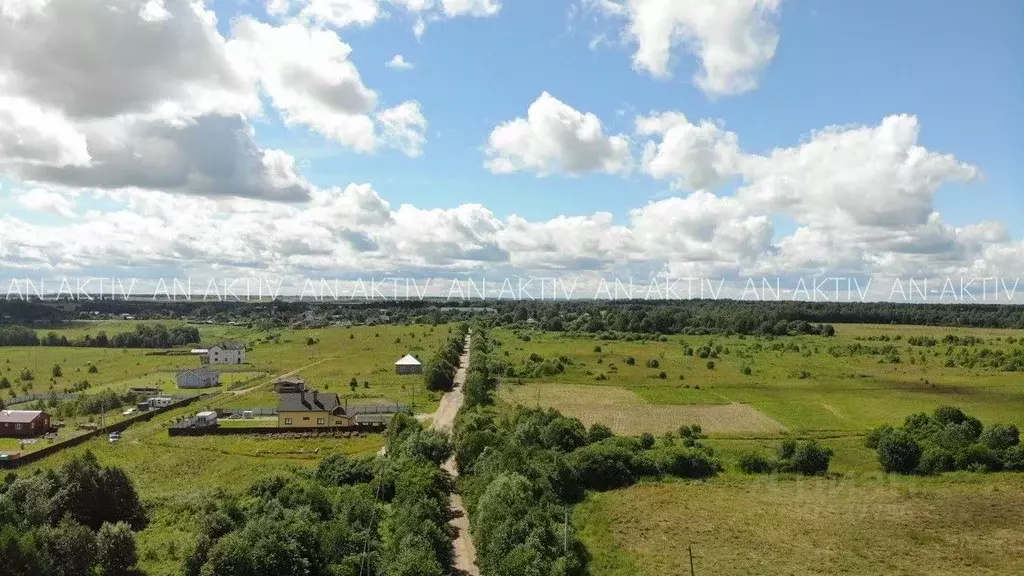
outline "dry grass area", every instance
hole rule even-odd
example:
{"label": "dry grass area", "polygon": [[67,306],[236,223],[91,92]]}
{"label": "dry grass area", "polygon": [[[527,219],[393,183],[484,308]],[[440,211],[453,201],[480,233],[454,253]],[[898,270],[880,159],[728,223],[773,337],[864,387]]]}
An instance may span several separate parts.
{"label": "dry grass area", "polygon": [[585,542],[594,557],[591,567],[594,576],[645,575],[657,576],[690,575],[686,546],[692,543],[696,574],[734,575],[779,575],[858,574],[924,575],[947,574],[994,575],[1024,574],[1024,521],[1024,476],[1007,474],[957,480],[907,479],[891,483],[885,480],[776,479],[716,481],[706,483],[644,484],[628,489],[593,495],[575,514]]}
{"label": "dry grass area", "polygon": [[606,425],[619,434],[634,435],[646,432],[658,434],[677,430],[682,424],[699,424],[706,433],[713,434],[783,432],[785,427],[750,406],[742,404],[700,405],[656,405],[648,403],[634,392],[621,387],[565,384],[502,385],[499,394],[503,400],[527,406],[553,407],[566,415],[578,418],[587,426],[598,422]]}

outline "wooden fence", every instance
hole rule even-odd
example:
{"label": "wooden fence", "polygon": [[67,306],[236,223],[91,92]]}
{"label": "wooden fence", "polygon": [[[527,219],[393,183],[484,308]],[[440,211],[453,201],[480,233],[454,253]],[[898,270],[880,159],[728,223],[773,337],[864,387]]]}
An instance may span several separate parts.
{"label": "wooden fence", "polygon": [[306,429],[272,426],[232,426],[228,427],[216,426],[170,427],[168,431],[169,436],[198,436],[213,435],[217,436],[234,435],[288,435],[296,437],[333,436],[341,434],[382,432],[386,425],[382,423],[368,423],[348,426],[328,426]]}

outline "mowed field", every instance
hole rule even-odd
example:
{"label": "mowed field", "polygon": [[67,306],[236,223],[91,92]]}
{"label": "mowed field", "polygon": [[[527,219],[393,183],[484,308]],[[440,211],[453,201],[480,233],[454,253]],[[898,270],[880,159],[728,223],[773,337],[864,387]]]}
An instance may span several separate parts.
{"label": "mowed field", "polygon": [[694,573],[719,576],[747,574],[809,576],[821,574],[908,575],[1014,575],[1024,573],[1024,522],[1024,475],[1003,474],[983,475],[956,474],[935,478],[790,478],[720,479],[698,483],[640,484],[631,488],[592,495],[575,510],[574,523],[591,554],[591,573],[595,576],[690,576],[688,545],[693,547]]}
{"label": "mowed field", "polygon": [[[227,407],[273,407],[277,402],[270,383],[275,376],[293,373],[306,379],[310,386],[337,393],[355,403],[389,401],[415,404],[417,411],[429,412],[435,407],[439,397],[425,393],[421,376],[397,376],[392,363],[406,354],[414,354],[426,361],[447,337],[448,326],[375,326],[329,327],[320,329],[259,331],[238,326],[198,324],[203,345],[231,339],[241,341],[252,347],[243,366],[223,366],[222,386],[214,391],[245,390],[245,394],[233,394],[220,400],[217,405]],[[0,348],[0,373],[12,383],[12,388],[0,392],[5,399],[29,393],[61,392],[84,379],[89,382],[88,394],[108,389],[121,392],[136,386],[158,387],[167,392],[177,391],[173,376],[178,370],[199,367],[199,359],[187,354],[165,354],[160,350],[36,346]],[[98,321],[80,322],[63,329],[36,331],[42,336],[52,331],[69,339],[104,331],[109,335],[134,329],[137,322]],[[33,380],[23,382],[19,376],[26,369],[33,373]],[[52,376],[53,365],[61,365],[62,377]],[[161,321],[168,327],[180,325],[182,321]],[[359,386],[354,391],[348,384],[355,377]],[[98,372],[88,373],[89,365],[95,365]],[[309,337],[316,342],[312,345],[306,344]],[[186,351],[194,346],[187,346],[177,351]]]}
{"label": "mowed field", "polygon": [[[514,366],[517,376],[504,378],[498,394],[504,402],[555,407],[588,423],[601,422],[624,434],[671,432],[683,424],[699,423],[726,470],[714,479],[698,482],[642,483],[626,489],[592,494],[574,511],[574,526],[591,555],[590,572],[595,576],[690,575],[688,545],[693,545],[695,574],[733,575],[898,574],[1014,575],[1024,573],[1024,506],[1024,473],[948,474],[937,477],[893,477],[880,472],[875,452],[863,445],[868,430],[884,423],[900,424],[908,414],[954,404],[987,424],[1012,423],[1024,428],[1024,374],[984,367],[946,366],[949,355],[1011,354],[1023,347],[1020,331],[836,324],[835,337],[803,336],[768,339],[749,337],[668,336],[665,342],[602,341],[553,333],[494,331],[503,343],[495,354]],[[781,437],[815,438],[834,451],[828,478],[807,478],[785,475],[747,476],[735,468],[739,455],[750,450],[772,455]],[[563,356],[568,360],[563,373],[538,377],[522,376],[532,353],[552,362]],[[951,349],[940,342],[947,334],[980,338],[981,342]],[[722,348],[715,359],[684,354],[706,345]],[[912,336],[939,339],[938,346],[910,346]],[[889,355],[868,352],[888,346],[898,351],[899,363]],[[657,360],[658,368],[647,368],[647,360]]]}
{"label": "mowed field", "polygon": [[[515,366],[527,365],[531,354],[553,361],[564,355],[570,362],[562,373],[549,376],[505,378],[501,394],[506,400],[536,405],[537,389],[518,390],[515,383],[540,384],[539,402],[585,419],[588,403],[595,410],[608,410],[609,397],[619,398],[624,390],[643,400],[644,404],[626,403],[617,411],[628,430],[662,406],[718,405],[739,404],[748,406],[795,434],[829,436],[864,433],[880,424],[901,422],[906,415],[945,404],[957,405],[986,422],[1024,424],[1024,374],[981,367],[945,367],[947,346],[910,346],[910,337],[975,336],[985,342],[971,346],[954,346],[954,353],[965,347],[971,354],[984,348],[1007,353],[1024,348],[1022,331],[837,324],[835,337],[798,336],[769,339],[752,337],[670,336],[664,341],[631,342],[598,340],[555,333],[529,332],[529,342],[506,330],[494,331],[502,344],[497,354]],[[696,350],[705,345],[721,350],[714,359],[685,354],[687,346]],[[890,363],[885,356],[868,352],[888,346],[898,349],[899,363]],[[732,432],[747,437],[752,430],[742,412]],[[715,434],[728,434],[728,427],[715,426]],[[649,360],[658,361],[658,368],[646,367]],[[859,345],[862,350],[851,354],[849,347]],[[867,340],[887,336],[891,341]],[[566,384],[586,387],[567,389]]]}

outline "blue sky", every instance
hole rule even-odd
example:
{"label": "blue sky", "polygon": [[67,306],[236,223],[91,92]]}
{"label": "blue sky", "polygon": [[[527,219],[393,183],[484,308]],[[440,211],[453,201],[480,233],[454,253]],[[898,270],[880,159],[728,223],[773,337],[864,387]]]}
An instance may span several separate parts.
{"label": "blue sky", "polygon": [[[577,10],[572,17],[566,2],[520,0],[506,3],[496,18],[451,20],[432,24],[420,42],[410,33],[412,19],[400,12],[372,27],[347,29],[342,35],[367,84],[395,102],[419,99],[430,122],[429,145],[423,157],[411,160],[392,150],[367,157],[291,130],[259,126],[261,144],[293,148],[296,156],[310,160],[309,177],[322,186],[344,181],[371,181],[390,201],[449,207],[480,201],[500,215],[515,213],[535,220],[567,213],[611,212],[621,219],[634,207],[665,192],[668,186],[637,174],[628,178],[595,174],[576,178],[490,175],[480,160],[487,135],[496,123],[523,115],[529,103],[545,90],[576,108],[597,114],[612,132],[630,130],[634,114],[676,108],[692,118],[716,118],[741,136],[744,147],[759,153],[780,145],[793,145],[811,131],[833,124],[872,124],[891,113],[917,114],[922,124],[921,144],[980,166],[986,174],[985,182],[943,189],[936,203],[951,225],[964,225],[995,216],[1003,217],[1017,239],[1024,236],[1024,196],[1019,185],[1024,176],[1016,134],[1024,132],[1024,78],[1018,54],[1024,53],[1024,3],[1003,0],[974,3],[947,0],[787,2],[780,9],[778,50],[756,91],[737,96],[709,99],[691,83],[695,59],[678,54],[673,79],[656,79],[630,69],[630,50],[614,39],[615,28]],[[416,68],[398,72],[382,65],[400,53]],[[601,32],[613,38],[612,43],[589,49],[590,40]],[[228,27],[233,3],[227,1],[221,27]]]}
{"label": "blue sky", "polygon": [[[369,266],[393,273],[480,270],[521,273],[536,271],[749,275],[761,273],[958,274],[1024,274],[1024,172],[1017,135],[1024,132],[1024,2],[746,0],[718,3],[621,0],[205,0],[218,19],[214,28],[184,0],[89,0],[49,0],[41,9],[9,10],[0,20],[0,49],[13,55],[0,65],[10,96],[0,99],[0,233],[9,266],[65,272],[133,267],[166,270],[243,270],[252,263],[284,275],[319,270],[351,275]],[[646,49],[669,40],[667,75]],[[643,22],[676,22],[678,38],[655,26],[642,29]],[[413,67],[404,70],[384,65],[398,54]],[[412,32],[419,18],[427,21],[424,35]],[[341,21],[357,11],[363,23]]]}

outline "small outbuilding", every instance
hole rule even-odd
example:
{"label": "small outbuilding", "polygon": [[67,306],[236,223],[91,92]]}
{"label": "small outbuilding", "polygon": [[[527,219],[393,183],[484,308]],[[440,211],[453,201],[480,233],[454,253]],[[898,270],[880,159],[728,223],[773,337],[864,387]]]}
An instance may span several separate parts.
{"label": "small outbuilding", "polygon": [[0,437],[26,437],[39,436],[46,433],[50,427],[50,416],[43,411],[31,410],[0,410]]}
{"label": "small outbuilding", "polygon": [[420,361],[410,354],[406,355],[395,363],[396,373],[400,375],[407,374],[418,374],[422,372],[422,365]]}
{"label": "small outbuilding", "polygon": [[275,392],[279,394],[290,393],[300,393],[305,391],[306,389],[305,381],[301,378],[295,377],[283,377],[274,381],[274,386]]}
{"label": "small outbuilding", "polygon": [[197,389],[215,387],[220,385],[220,374],[218,371],[206,368],[179,371],[176,376],[176,382],[178,387],[184,389]]}

